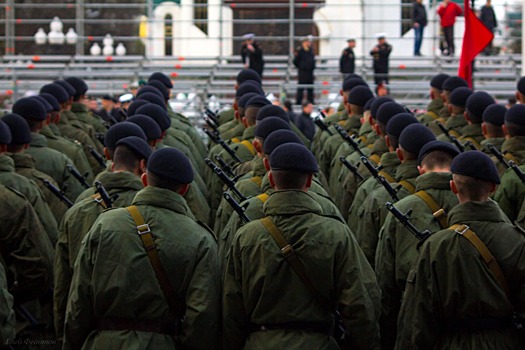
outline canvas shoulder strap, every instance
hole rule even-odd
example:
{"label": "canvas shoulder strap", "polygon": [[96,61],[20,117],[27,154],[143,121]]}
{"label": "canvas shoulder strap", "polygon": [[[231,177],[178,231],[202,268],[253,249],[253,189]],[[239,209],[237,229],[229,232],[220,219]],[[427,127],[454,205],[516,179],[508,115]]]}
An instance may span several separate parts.
{"label": "canvas shoulder strap", "polygon": [[415,186],[408,181],[404,180],[402,180],[398,182],[401,186],[407,190],[410,194],[413,194],[415,191]]}
{"label": "canvas shoulder strap", "polygon": [[381,171],[379,171],[379,175],[383,176],[389,183],[395,183],[396,181],[394,177],[393,177],[385,171],[383,170]]}
{"label": "canvas shoulder strap", "polygon": [[442,209],[432,197],[432,196],[425,191],[422,190],[415,193],[415,195],[422,199],[432,212],[434,217],[437,219],[440,225],[441,229],[444,229],[448,227],[448,220],[446,212]]}
{"label": "canvas shoulder strap", "polygon": [[250,141],[246,140],[244,140],[239,143],[241,144],[247,148],[250,153],[255,157],[256,151],[253,145]]}
{"label": "canvas shoulder strap", "polygon": [[256,176],[251,178],[250,177],[250,181],[254,183],[259,187],[263,186],[262,185],[262,177],[258,176]]}
{"label": "canvas shoulder strap", "polygon": [[[380,159],[381,159],[379,155],[375,154],[373,154],[369,156],[369,159],[373,161],[375,164],[379,164],[380,163]],[[372,146],[373,148],[373,145]]]}
{"label": "canvas shoulder strap", "polygon": [[257,196],[257,198],[263,203],[264,203],[268,200],[269,196],[267,193],[263,193]]}

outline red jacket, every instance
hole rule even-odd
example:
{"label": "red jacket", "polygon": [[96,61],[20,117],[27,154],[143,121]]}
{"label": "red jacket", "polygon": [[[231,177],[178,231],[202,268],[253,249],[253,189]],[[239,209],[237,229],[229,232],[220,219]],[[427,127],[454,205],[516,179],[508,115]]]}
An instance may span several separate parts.
{"label": "red jacket", "polygon": [[439,16],[440,14],[441,20],[441,26],[444,27],[449,27],[454,25],[456,17],[462,14],[462,10],[460,6],[459,6],[454,2],[449,2],[447,6],[445,7],[439,6],[438,11]]}

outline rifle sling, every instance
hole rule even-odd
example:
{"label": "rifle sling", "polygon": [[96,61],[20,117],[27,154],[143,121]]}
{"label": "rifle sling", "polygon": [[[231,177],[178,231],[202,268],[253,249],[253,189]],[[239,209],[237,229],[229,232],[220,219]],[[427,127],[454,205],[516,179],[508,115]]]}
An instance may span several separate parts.
{"label": "rifle sling", "polygon": [[380,162],[380,158],[381,159],[379,155],[375,154],[373,154],[369,156],[369,160],[372,160],[377,166]]}
{"label": "rifle sling", "polygon": [[90,196],[92,197],[91,198],[104,209],[107,209],[106,203],[102,200],[102,198],[100,194],[94,194]]}
{"label": "rifle sling", "polygon": [[423,190],[418,191],[414,194],[426,203],[425,204],[429,207],[433,214],[433,215],[439,223],[441,229],[445,229],[448,225],[448,221],[447,214],[427,192]]}
{"label": "rifle sling", "polygon": [[260,176],[256,176],[251,178],[250,177],[250,181],[254,183],[259,187],[263,186],[262,185],[262,178]]}
{"label": "rifle sling", "polygon": [[263,203],[265,203],[269,197],[269,195],[267,193],[263,193],[259,195],[255,198],[257,198]]}
{"label": "rifle sling", "polygon": [[394,183],[396,182],[395,178],[391,176],[391,175],[384,171],[379,171],[379,173],[378,174],[382,176],[390,183]]}
{"label": "rifle sling", "polygon": [[413,194],[415,191],[415,186],[413,185],[409,182],[405,180],[402,180],[397,183],[400,185],[411,194]]}

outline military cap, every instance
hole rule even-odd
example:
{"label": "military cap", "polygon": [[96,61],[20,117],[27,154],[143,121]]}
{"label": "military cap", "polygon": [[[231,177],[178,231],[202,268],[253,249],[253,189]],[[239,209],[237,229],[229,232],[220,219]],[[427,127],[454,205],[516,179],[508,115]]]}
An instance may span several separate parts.
{"label": "military cap", "polygon": [[399,137],[399,144],[404,150],[413,154],[418,155],[423,146],[429,142],[436,140],[436,137],[430,129],[424,125],[420,124],[411,124],[406,127],[401,133]]}
{"label": "military cap", "polygon": [[143,99],[137,99],[130,104],[127,109],[127,113],[130,117],[131,116],[135,114],[137,109],[142,106],[150,103],[150,102]]}
{"label": "military cap", "polygon": [[115,124],[108,129],[105,135],[104,144],[107,148],[111,149],[115,149],[117,142],[121,139],[125,137],[132,136],[136,136],[141,138],[145,141],[147,141],[147,137],[142,128],[137,125],[133,123],[127,122],[121,122],[116,124]]}
{"label": "military cap", "polygon": [[31,132],[29,125],[25,119],[19,115],[14,113],[4,115],[0,120],[6,124],[9,128],[12,139],[10,144],[19,145],[30,144],[32,139]]}
{"label": "military cap", "polygon": [[440,73],[433,77],[430,82],[430,86],[437,89],[442,90],[442,88],[444,81],[450,77],[448,74]]}
{"label": "military cap", "polygon": [[459,107],[465,107],[467,99],[472,95],[473,91],[473,90],[467,87],[460,87],[455,89],[450,93],[449,102],[450,104]]}
{"label": "military cap", "polygon": [[52,83],[55,83],[63,87],[66,91],[69,96],[70,97],[74,97],[76,94],[76,90],[71,84],[64,80],[57,80]]}
{"label": "military cap", "polygon": [[134,98],[134,95],[130,93],[126,93],[126,94],[121,95],[118,99],[119,102],[123,103],[132,102]]}
{"label": "military cap", "polygon": [[171,125],[171,120],[167,112],[161,107],[155,104],[150,103],[140,107],[136,110],[136,114],[140,114],[145,115],[151,118],[156,121],[162,131],[167,130]]}
{"label": "military cap", "polygon": [[419,152],[418,157],[418,165],[420,165],[425,157],[432,152],[437,151],[441,151],[447,153],[453,157],[453,158],[460,154],[460,152],[455,145],[450,143],[436,140],[437,141],[431,141],[424,145]]}
{"label": "military cap", "polygon": [[400,113],[393,116],[388,122],[386,126],[386,130],[388,135],[394,136],[398,139],[401,133],[408,125],[418,123],[418,119],[414,115],[410,113]]}
{"label": "military cap", "polygon": [[70,96],[66,90],[63,86],[57,83],[50,83],[52,84],[47,84],[41,87],[40,92],[41,93],[48,93],[55,97],[58,101],[60,103],[62,103],[67,102]]}
{"label": "military cap", "polygon": [[468,98],[466,102],[466,110],[472,115],[481,118],[485,109],[489,106],[496,103],[493,97],[484,91],[477,91],[473,93]]}
{"label": "military cap", "polygon": [[53,111],[53,107],[46,99],[41,96],[37,95],[33,95],[35,96],[31,96],[31,97],[36,99],[43,104],[46,109],[46,112],[49,113],[52,111]]}
{"label": "military cap", "polygon": [[359,74],[351,73],[347,73],[349,74],[345,74],[343,81],[356,78],[363,80],[363,79]]}
{"label": "military cap", "polygon": [[117,141],[116,146],[117,147],[121,145],[127,146],[134,154],[144,159],[148,160],[153,152],[150,146],[146,141],[139,137],[135,136],[129,136],[121,139]]}
{"label": "military cap", "polygon": [[483,122],[497,126],[502,126],[505,122],[505,115],[507,111],[507,109],[504,105],[498,104],[495,104],[488,106],[483,113],[482,120],[483,118]]}
{"label": "military cap", "polygon": [[245,106],[245,108],[254,107],[263,107],[267,105],[271,105],[271,102],[263,96],[262,96],[256,95],[258,96],[254,96],[248,100]]}
{"label": "military cap", "polygon": [[139,89],[136,94],[137,98],[138,98],[142,97],[140,96],[146,93],[152,93],[157,95],[162,98],[164,98],[164,97],[162,93],[159,89],[154,86],[150,85],[146,85],[139,88]]}
{"label": "military cap", "polygon": [[157,89],[161,94],[164,98],[165,100],[169,100],[170,98],[170,92],[162,82],[155,80],[154,80],[150,82],[145,86],[151,86]]}
{"label": "military cap", "polygon": [[159,139],[162,137],[162,132],[160,127],[158,123],[152,118],[146,115],[140,114],[136,114],[125,121],[127,121],[136,124],[142,128],[147,137],[148,141]]}
{"label": "military cap", "polygon": [[16,101],[12,108],[12,112],[18,114],[26,119],[31,119],[39,121],[42,121],[46,119],[47,113],[45,106],[38,100],[32,97],[25,97]]}
{"label": "military cap", "polygon": [[161,95],[159,95],[149,92],[147,92],[140,95],[139,98],[145,100],[149,102],[157,105],[164,109],[166,112],[167,110],[166,102]]}
{"label": "military cap", "polygon": [[243,96],[238,99],[237,103],[238,107],[240,107],[244,108],[246,105],[246,104],[252,97],[257,96],[262,96],[259,94],[254,92],[250,92],[243,95]]}
{"label": "military cap", "polygon": [[363,79],[359,78],[351,78],[343,80],[342,89],[345,92],[350,91],[354,88],[358,86],[364,86],[368,87],[368,85]]}
{"label": "military cap", "polygon": [[363,85],[359,85],[352,89],[349,94],[348,99],[348,103],[362,107],[365,106],[368,101],[374,97],[372,91],[370,90],[368,86]]}
{"label": "military cap", "polygon": [[267,137],[264,141],[263,148],[263,152],[267,155],[271,155],[274,150],[279,146],[286,143],[295,143],[303,145],[302,141],[296,133],[290,130],[276,130],[267,136]]}
{"label": "military cap", "polygon": [[303,145],[295,143],[285,143],[274,149],[270,156],[270,166],[272,170],[285,170],[311,174],[312,173],[318,173],[318,165],[314,156],[310,150]]}
{"label": "military cap", "polygon": [[458,76],[452,76],[443,81],[442,86],[442,90],[452,91],[457,88],[460,87],[468,87],[468,83],[462,78]]}
{"label": "military cap", "polygon": [[253,40],[255,38],[255,34],[253,33],[246,33],[248,34],[244,34],[242,37],[243,40]]}
{"label": "military cap", "polygon": [[392,98],[384,96],[380,97],[377,97],[372,103],[370,108],[371,116],[376,119],[376,115],[378,110],[381,106],[383,104],[389,102],[394,102],[394,100]]}
{"label": "military cap", "polygon": [[5,145],[7,145],[11,143],[12,141],[12,137],[9,126],[4,122],[5,121],[0,120],[0,144]]}
{"label": "military cap", "polygon": [[372,98],[368,100],[364,107],[365,112],[366,111],[370,111],[371,109],[371,107],[373,103],[376,99],[377,98],[373,97]]}
{"label": "military cap", "polygon": [[406,112],[405,108],[401,105],[395,102],[388,102],[381,105],[376,114],[375,119],[379,122],[380,122],[386,126],[388,122],[393,116],[397,114]]}
{"label": "military cap", "polygon": [[191,163],[185,154],[175,148],[167,147],[155,151],[149,158],[147,165],[147,171],[162,179],[172,181],[176,184],[188,184],[192,182],[194,178],[194,175]]}
{"label": "military cap", "polygon": [[520,78],[517,84],[517,89],[520,93],[525,94],[525,76],[524,76]]}
{"label": "military cap", "polygon": [[40,95],[43,98],[52,106],[54,112],[55,111],[60,111],[61,108],[60,107],[59,101],[51,94],[46,92],[41,92]]}
{"label": "military cap", "polygon": [[79,96],[84,94],[86,93],[88,89],[88,85],[86,84],[84,80],[77,77],[70,77],[65,79],[65,81],[71,85],[76,91],[76,92],[75,96]]}
{"label": "military cap", "polygon": [[455,157],[451,165],[451,172],[454,174],[462,175],[489,182],[496,184],[500,184],[500,179],[497,168],[492,159],[481,151],[466,151]]}
{"label": "military cap", "polygon": [[256,125],[254,133],[256,137],[264,140],[273,132],[279,130],[291,130],[290,124],[282,119],[278,117],[267,117]]}
{"label": "military cap", "polygon": [[243,83],[248,80],[257,82],[260,85],[262,82],[260,75],[254,70],[250,69],[243,69],[236,75],[236,80],[239,85]]}
{"label": "military cap", "polygon": [[241,97],[245,94],[251,92],[257,93],[263,96],[264,95],[264,91],[263,91],[261,86],[256,83],[249,80],[248,80],[239,85],[239,86],[235,94],[235,98],[239,99]]}
{"label": "military cap", "polygon": [[525,105],[521,104],[516,104],[511,107],[506,111],[505,118],[505,123],[523,126],[525,126]]}
{"label": "military cap", "polygon": [[256,118],[257,122],[261,122],[263,120],[268,117],[277,117],[284,120],[289,123],[290,121],[288,113],[282,108],[279,106],[275,105],[271,104],[273,105],[267,105],[261,108],[258,112]]}
{"label": "military cap", "polygon": [[166,88],[170,89],[173,88],[173,85],[169,77],[164,74],[165,73],[159,72],[155,72],[149,76],[148,81],[148,82],[155,81],[153,80],[159,81],[164,84]]}

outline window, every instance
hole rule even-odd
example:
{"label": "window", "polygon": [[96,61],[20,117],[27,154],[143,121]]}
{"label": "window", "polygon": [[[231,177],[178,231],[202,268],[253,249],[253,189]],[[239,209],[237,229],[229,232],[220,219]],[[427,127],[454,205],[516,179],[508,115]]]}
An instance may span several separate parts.
{"label": "window", "polygon": [[203,32],[207,35],[208,33],[208,0],[194,0],[194,24]]}

